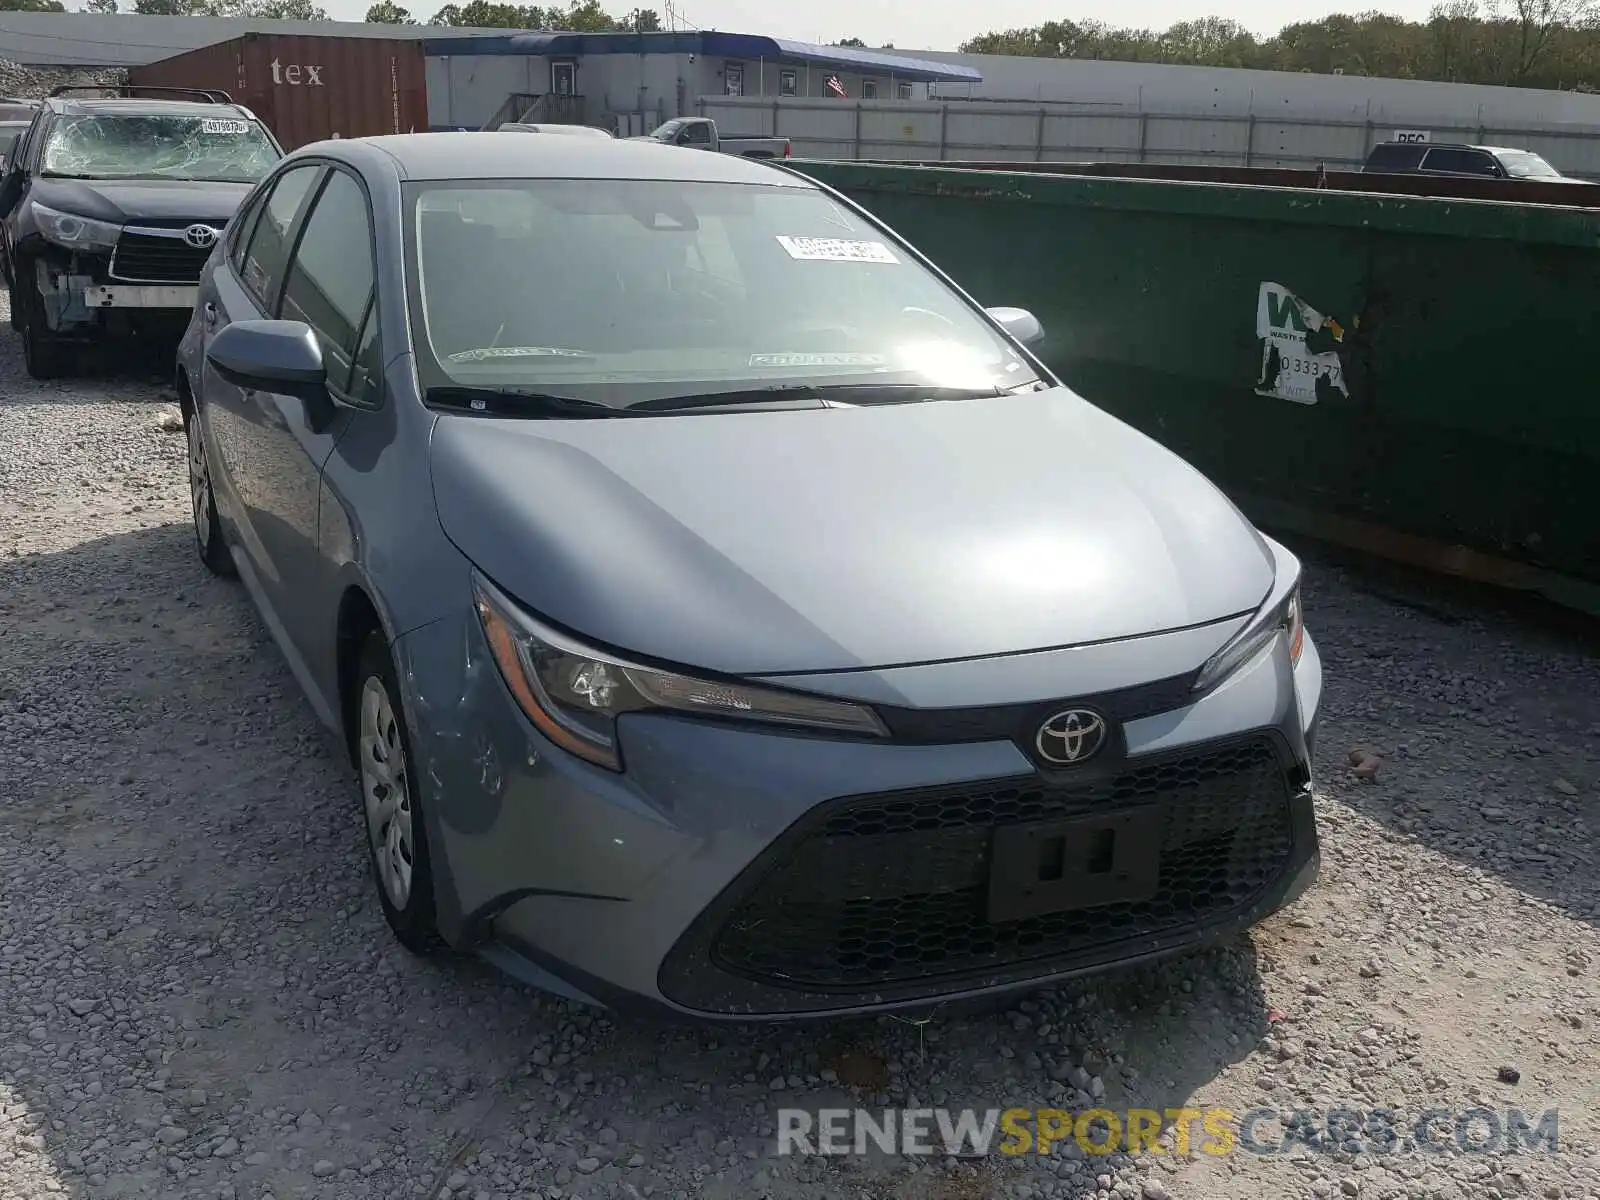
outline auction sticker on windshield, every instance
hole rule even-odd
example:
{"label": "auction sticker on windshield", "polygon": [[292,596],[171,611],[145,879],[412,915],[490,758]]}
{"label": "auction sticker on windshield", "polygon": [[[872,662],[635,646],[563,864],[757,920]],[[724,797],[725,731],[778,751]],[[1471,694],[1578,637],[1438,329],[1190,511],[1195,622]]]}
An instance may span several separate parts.
{"label": "auction sticker on windshield", "polygon": [[898,260],[884,243],[876,241],[777,235],[777,239],[791,257],[798,260],[870,262],[898,265]]}
{"label": "auction sticker on windshield", "polygon": [[769,353],[751,355],[748,365],[752,367],[802,367],[825,366],[879,366],[887,364],[887,357],[876,354],[844,352],[818,353],[803,352]]}
{"label": "auction sticker on windshield", "polygon": [[242,120],[211,118],[201,120],[201,131],[206,134],[243,134],[249,132],[250,126],[248,122]]}

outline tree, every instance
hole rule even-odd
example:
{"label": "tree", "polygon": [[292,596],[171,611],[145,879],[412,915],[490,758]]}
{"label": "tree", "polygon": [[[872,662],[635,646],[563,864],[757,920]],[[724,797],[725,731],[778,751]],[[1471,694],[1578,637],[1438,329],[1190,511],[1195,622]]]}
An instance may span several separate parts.
{"label": "tree", "polygon": [[1575,90],[1600,90],[1600,0],[1482,0],[1440,0],[1425,22],[1410,22],[1379,12],[1337,14],[1284,26],[1272,37],[1260,41],[1232,20],[1213,17],[1179,23],[1162,32],[1062,19],[1027,28],[990,31],[961,45],[964,52],[1054,58],[1101,59],[1436,80]]}
{"label": "tree", "polygon": [[117,0],[88,0],[83,11],[100,14],[113,14],[118,12]]}
{"label": "tree", "polygon": [[636,9],[629,12],[620,24],[626,30],[639,33],[658,32],[662,30],[661,18],[655,9]]}
{"label": "tree", "polygon": [[435,14],[428,23],[437,26],[528,29],[539,29],[543,27],[543,10],[537,7],[494,2],[490,0],[473,0],[465,5],[449,4]]}
{"label": "tree", "polygon": [[546,16],[557,21],[549,28],[577,32],[614,32],[620,28],[619,22],[603,10],[597,0],[572,0],[566,12],[558,15],[556,10],[547,10]]}
{"label": "tree", "polygon": [[364,20],[368,23],[398,25],[413,25],[418,24],[409,11],[390,0],[379,0],[367,10]]}
{"label": "tree", "polygon": [[[289,20],[316,22],[326,22],[331,20],[327,12],[311,0],[190,0],[179,15],[199,15],[220,17]],[[135,0],[137,6],[143,0]]]}
{"label": "tree", "polygon": [[58,0],[0,0],[0,11],[43,12],[66,12],[65,6]]}
{"label": "tree", "polygon": [[1595,12],[1594,0],[1508,0],[1486,0],[1489,18],[1496,23],[1506,21],[1511,25],[1513,36],[1507,83],[1524,86],[1538,62],[1545,57],[1554,36],[1561,31],[1586,27],[1593,23]]}
{"label": "tree", "polygon": [[866,44],[861,38],[851,37],[839,41],[833,44],[842,47],[848,47],[865,48]]}

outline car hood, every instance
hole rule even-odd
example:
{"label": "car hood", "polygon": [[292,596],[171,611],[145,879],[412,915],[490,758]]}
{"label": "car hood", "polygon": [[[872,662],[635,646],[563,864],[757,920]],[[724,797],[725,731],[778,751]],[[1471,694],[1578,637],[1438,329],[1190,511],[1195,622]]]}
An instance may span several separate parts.
{"label": "car hood", "polygon": [[1109,640],[1193,625],[1256,609],[1271,588],[1274,561],[1266,544],[1229,501],[1195,470],[1153,441],[1063,389],[989,399],[823,410],[552,421],[440,416],[432,432],[430,457],[438,514],[446,534],[478,568],[535,613],[595,643],[649,658],[734,674],[769,674],[859,669],[1005,654]]}
{"label": "car hood", "polygon": [[253,185],[248,183],[169,180],[104,181],[38,178],[30,194],[39,204],[72,214],[120,224],[137,224],[141,221],[191,220],[220,226],[229,221]]}

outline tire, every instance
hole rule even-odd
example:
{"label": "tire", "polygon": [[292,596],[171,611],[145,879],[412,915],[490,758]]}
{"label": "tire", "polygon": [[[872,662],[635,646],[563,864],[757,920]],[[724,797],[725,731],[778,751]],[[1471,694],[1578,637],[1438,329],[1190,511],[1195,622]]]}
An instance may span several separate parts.
{"label": "tire", "polygon": [[188,450],[188,461],[193,525],[199,556],[211,573],[222,578],[236,577],[236,567],[223,538],[210,475],[208,454],[203,439],[202,426],[197,412],[186,408],[184,421]]}
{"label": "tire", "polygon": [[353,707],[354,737],[363,824],[366,830],[371,874],[385,918],[396,939],[415,955],[434,954],[445,947],[436,929],[432,873],[411,747],[391,652],[381,632],[373,631],[362,647]]}
{"label": "tire", "polygon": [[44,321],[42,297],[39,292],[36,280],[29,276],[20,276],[12,295],[13,309],[20,309],[22,324],[21,328],[26,369],[32,378],[43,381],[60,378],[66,371],[65,348],[50,332]]}

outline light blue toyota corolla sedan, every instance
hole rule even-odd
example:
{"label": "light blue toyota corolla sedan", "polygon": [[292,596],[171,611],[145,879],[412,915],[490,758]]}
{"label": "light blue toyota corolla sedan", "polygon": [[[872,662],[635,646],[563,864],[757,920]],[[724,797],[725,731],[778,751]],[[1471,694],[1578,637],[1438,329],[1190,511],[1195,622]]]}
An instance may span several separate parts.
{"label": "light blue toyota corolla sedan", "polygon": [[846,199],[783,167],[630,140],[444,133],[322,142],[291,153],[252,194],[213,255],[178,359],[199,552],[211,570],[240,578],[320,717],[342,737],[357,768],[377,894],[392,931],[410,949],[473,948],[522,979],[580,1000],[714,1019],[791,1019],[998,994],[1195,947],[1248,926],[1305,890],[1318,869],[1309,759],[1321,694],[1320,658],[1300,619],[1300,565],[1184,462],[1064,387],[1029,349],[1043,334],[1026,311],[981,308],[908,244]]}

